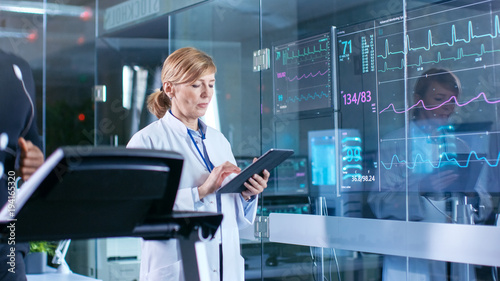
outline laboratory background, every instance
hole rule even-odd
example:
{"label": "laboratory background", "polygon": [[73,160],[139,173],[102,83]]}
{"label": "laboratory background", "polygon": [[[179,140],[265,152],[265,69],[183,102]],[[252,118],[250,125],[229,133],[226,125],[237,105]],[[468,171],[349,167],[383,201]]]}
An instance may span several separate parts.
{"label": "laboratory background", "polygon": [[[245,260],[245,280],[377,281],[382,280],[499,280],[500,252],[499,198],[500,186],[500,72],[500,1],[370,0],[126,0],[35,0],[27,1],[1,0],[0,5],[0,50],[23,57],[32,68],[36,87],[37,123],[46,158],[60,146],[125,146],[135,132],[158,119],[146,109],[146,98],[161,86],[160,74],[163,60],[176,49],[192,46],[212,55],[217,68],[214,96],[204,119],[207,124],[222,132],[231,144],[238,166],[245,168],[257,157],[271,148],[294,149],[294,154],[272,171],[267,189],[260,195],[256,223],[240,233],[241,253]],[[73,273],[102,281],[138,280],[141,254],[140,238],[110,238],[71,240],[65,258]],[[445,85],[439,78],[451,80]]]}

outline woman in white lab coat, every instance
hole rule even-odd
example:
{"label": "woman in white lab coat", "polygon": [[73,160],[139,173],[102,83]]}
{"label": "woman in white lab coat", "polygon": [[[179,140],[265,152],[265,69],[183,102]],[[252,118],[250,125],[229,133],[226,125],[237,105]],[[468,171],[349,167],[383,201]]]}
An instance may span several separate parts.
{"label": "woman in white lab coat", "polygon": [[[199,118],[204,115],[213,95],[216,68],[211,58],[206,54],[194,48],[183,48],[174,52],[165,60],[161,74],[162,86],[160,90],[150,96],[148,100],[148,107],[159,119],[135,134],[126,147],[131,148],[144,148],[175,151],[184,155],[184,165],[178,192],[174,206],[174,210],[222,212],[223,220],[214,238],[206,246],[207,256],[210,272],[210,280],[217,280],[233,281],[244,280],[244,261],[240,254],[239,229],[252,225],[256,215],[257,195],[266,188],[270,172],[264,171],[263,176],[255,175],[246,184],[247,190],[241,193],[216,195],[215,191],[226,181],[240,171],[236,164],[229,142],[220,132],[204,124]],[[177,239],[162,241],[143,241],[142,250],[140,280],[185,280]],[[219,261],[222,250],[222,267]],[[220,275],[221,270],[223,279]]]}

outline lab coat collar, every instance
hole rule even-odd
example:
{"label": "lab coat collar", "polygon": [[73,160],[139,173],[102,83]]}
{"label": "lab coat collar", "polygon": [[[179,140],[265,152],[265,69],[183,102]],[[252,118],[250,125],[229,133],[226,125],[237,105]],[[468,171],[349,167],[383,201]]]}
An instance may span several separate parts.
{"label": "lab coat collar", "polygon": [[[161,119],[162,123],[168,124],[168,126],[176,132],[182,135],[183,136],[187,136],[187,126],[174,116],[169,110]],[[208,137],[207,135],[208,127],[200,118],[199,121],[199,125],[206,139]]]}

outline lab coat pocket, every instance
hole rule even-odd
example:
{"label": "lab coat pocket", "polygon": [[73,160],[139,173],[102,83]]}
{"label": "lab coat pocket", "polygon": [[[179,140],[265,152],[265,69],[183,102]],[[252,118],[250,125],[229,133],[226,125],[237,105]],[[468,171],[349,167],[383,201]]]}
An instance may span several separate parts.
{"label": "lab coat pocket", "polygon": [[181,261],[177,261],[177,262],[167,266],[156,269],[152,271],[148,274],[147,281],[162,281],[175,280],[184,281],[184,275],[182,269],[181,271],[182,265]]}

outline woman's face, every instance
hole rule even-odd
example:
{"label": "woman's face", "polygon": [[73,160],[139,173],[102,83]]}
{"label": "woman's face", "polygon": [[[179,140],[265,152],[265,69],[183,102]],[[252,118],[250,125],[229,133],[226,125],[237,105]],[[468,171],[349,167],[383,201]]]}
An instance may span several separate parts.
{"label": "woman's face", "polygon": [[429,86],[423,97],[418,95],[414,97],[418,100],[422,100],[426,108],[431,110],[426,110],[425,108],[421,108],[417,119],[433,119],[439,123],[443,124],[443,125],[447,123],[449,118],[453,112],[455,107],[455,98],[445,104],[444,103],[454,96],[456,97],[456,93],[447,89],[441,85],[437,82],[432,82]]}
{"label": "woman's face", "polygon": [[206,112],[213,95],[215,80],[215,74],[213,73],[200,77],[194,84],[180,84],[172,85],[171,91],[172,103],[172,107],[171,109],[173,114],[182,121],[192,122],[200,117],[204,116]]}

